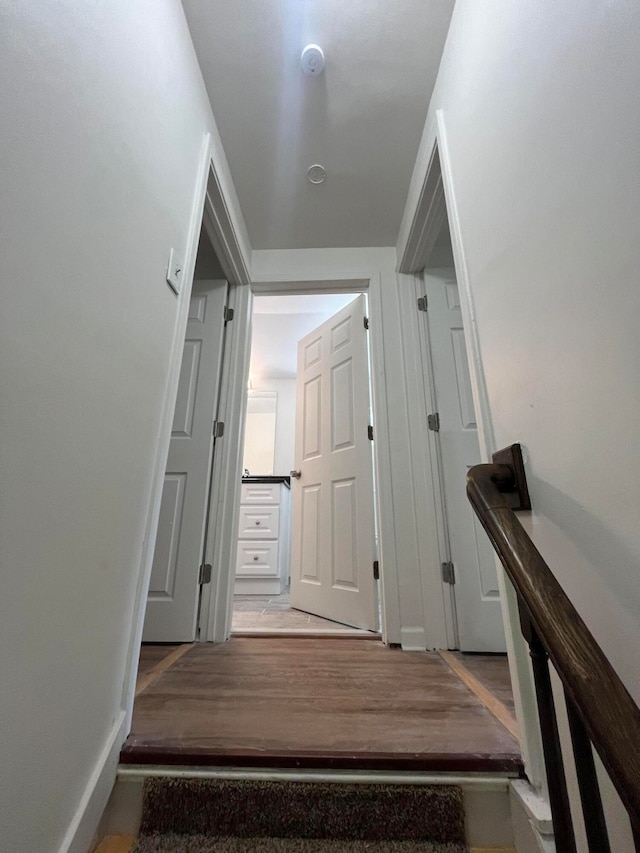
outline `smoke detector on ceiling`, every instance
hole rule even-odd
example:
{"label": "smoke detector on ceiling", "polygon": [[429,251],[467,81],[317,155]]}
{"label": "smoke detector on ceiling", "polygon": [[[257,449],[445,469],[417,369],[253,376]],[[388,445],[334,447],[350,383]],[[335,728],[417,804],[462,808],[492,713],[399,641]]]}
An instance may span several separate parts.
{"label": "smoke detector on ceiling", "polygon": [[319,76],[323,71],[325,64],[324,54],[322,49],[318,45],[310,44],[303,49],[301,57],[301,65],[303,73],[308,76]]}

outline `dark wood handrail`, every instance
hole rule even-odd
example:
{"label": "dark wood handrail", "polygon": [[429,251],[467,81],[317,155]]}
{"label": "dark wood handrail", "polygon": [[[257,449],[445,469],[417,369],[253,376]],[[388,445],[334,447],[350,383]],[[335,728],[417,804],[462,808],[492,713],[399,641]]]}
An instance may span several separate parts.
{"label": "dark wood handrail", "polygon": [[517,593],[523,614],[528,618],[562,682],[567,696],[579,716],[619,795],[629,813],[637,836],[640,825],[640,711],[600,647],[514,513],[518,509],[531,509],[519,444],[493,455],[494,463],[472,466],[467,475],[467,494],[475,512],[488,535]]}

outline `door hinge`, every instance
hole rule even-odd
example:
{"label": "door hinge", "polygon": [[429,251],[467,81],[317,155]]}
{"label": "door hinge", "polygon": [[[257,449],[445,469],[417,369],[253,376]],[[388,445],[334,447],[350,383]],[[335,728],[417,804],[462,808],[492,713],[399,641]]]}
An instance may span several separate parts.
{"label": "door hinge", "polygon": [[454,563],[450,561],[441,563],[442,573],[442,581],[449,584],[454,585],[455,583],[455,572]]}
{"label": "door hinge", "polygon": [[214,438],[219,438],[223,437],[224,433],[224,429],[225,427],[224,422],[216,420],[213,424],[213,434],[212,432]]}
{"label": "door hinge", "polygon": [[369,440],[372,441],[374,440],[374,429],[372,425],[368,425],[367,429],[368,437]]}
{"label": "door hinge", "polygon": [[428,299],[427,294],[423,296],[418,298],[417,303],[418,310],[425,312],[428,310]]}
{"label": "door hinge", "polygon": [[440,420],[439,413],[435,413],[430,415],[429,414],[427,419],[428,423],[428,429],[435,432],[440,432]]}
{"label": "door hinge", "polygon": [[199,576],[198,583],[201,585],[207,584],[211,582],[212,572],[212,564],[201,564],[199,571]]}
{"label": "door hinge", "polygon": [[234,314],[234,309],[225,305],[223,313],[224,323],[229,322],[233,320]]}
{"label": "door hinge", "polygon": [[374,580],[379,580],[380,576],[379,567],[379,562],[380,561],[376,560],[373,563],[373,574]]}
{"label": "door hinge", "polygon": [[369,318],[365,316],[363,319],[364,323],[364,327],[366,331],[367,330],[369,329]]}

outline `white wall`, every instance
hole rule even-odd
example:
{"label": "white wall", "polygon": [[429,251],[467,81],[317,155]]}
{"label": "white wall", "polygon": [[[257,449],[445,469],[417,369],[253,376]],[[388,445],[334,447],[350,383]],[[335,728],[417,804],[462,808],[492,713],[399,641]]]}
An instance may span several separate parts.
{"label": "white wall", "polygon": [[[107,4],[41,0],[3,5],[0,15],[0,143],[3,159],[3,188],[0,197],[3,297],[0,342],[2,469],[0,621],[3,647],[0,701],[1,849],[45,853],[67,848],[73,818],[80,818],[93,773],[99,773],[101,752],[118,737],[127,647],[144,538],[158,428],[167,379],[177,302],[164,280],[170,246],[184,252],[204,134],[209,131],[221,151],[179,0],[113,0]],[[234,193],[227,173],[221,177],[230,196]]]}
{"label": "white wall", "polygon": [[316,312],[309,313],[290,314],[254,313],[252,319],[252,341],[250,371],[251,380],[258,377],[285,378],[294,378],[297,370],[297,342],[331,316],[332,312]]}
{"label": "white wall", "polygon": [[[273,379],[266,377],[261,377],[252,382],[252,389],[259,391],[273,391],[277,392],[274,467],[274,475],[288,475],[294,464],[295,419],[296,403],[296,379]],[[256,470],[251,472],[255,474],[264,473]]]}
{"label": "white wall", "polygon": [[[442,108],[461,237],[475,306],[496,447],[520,440],[527,449],[527,469],[534,511],[528,525],[533,538],[636,700],[640,702],[640,585],[637,578],[640,561],[640,464],[639,323],[640,121],[640,7],[635,1],[559,3],[549,0],[458,0],[426,127],[434,122],[436,109]],[[616,851],[631,850],[630,842],[616,841]]]}

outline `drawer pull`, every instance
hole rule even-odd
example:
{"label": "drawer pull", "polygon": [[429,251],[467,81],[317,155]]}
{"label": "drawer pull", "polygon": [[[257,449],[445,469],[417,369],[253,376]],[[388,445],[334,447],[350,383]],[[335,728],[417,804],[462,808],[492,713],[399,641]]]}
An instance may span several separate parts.
{"label": "drawer pull", "polygon": [[253,559],[254,561],[258,561],[259,560],[259,556],[258,555],[254,555]]}
{"label": "drawer pull", "polygon": [[255,523],[258,527],[259,526],[261,522],[259,521],[261,520],[256,520]]}

